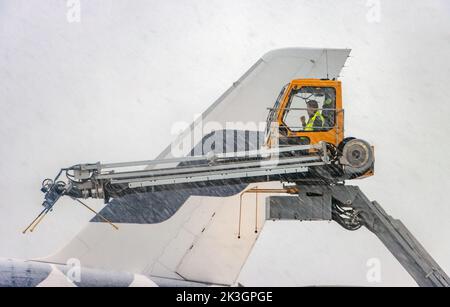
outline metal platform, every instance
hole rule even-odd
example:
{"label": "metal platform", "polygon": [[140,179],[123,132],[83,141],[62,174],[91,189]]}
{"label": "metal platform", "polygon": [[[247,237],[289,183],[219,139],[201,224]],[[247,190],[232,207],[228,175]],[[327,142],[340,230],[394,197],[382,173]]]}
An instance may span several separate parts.
{"label": "metal platform", "polygon": [[[74,182],[80,182],[79,187],[83,188],[82,181],[96,182],[100,181],[107,182],[112,185],[125,185],[129,188],[151,187],[156,186],[219,180],[240,179],[259,177],[303,173],[308,171],[309,167],[322,166],[329,163],[325,142],[317,145],[302,145],[266,150],[249,151],[201,156],[194,156],[161,160],[153,160],[121,163],[105,164],[98,163],[94,164],[83,164],[74,166],[65,170],[74,172]],[[128,170],[133,167],[146,167],[153,166],[151,170]]]}

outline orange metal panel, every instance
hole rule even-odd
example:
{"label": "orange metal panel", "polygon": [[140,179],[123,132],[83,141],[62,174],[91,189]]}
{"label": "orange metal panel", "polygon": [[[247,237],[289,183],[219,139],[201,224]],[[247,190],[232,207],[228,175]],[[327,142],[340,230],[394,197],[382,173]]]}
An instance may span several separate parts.
{"label": "orange metal panel", "polygon": [[337,146],[344,138],[344,115],[342,103],[342,99],[341,82],[332,80],[308,79],[298,79],[291,81],[288,89],[284,95],[277,115],[277,121],[279,126],[287,127],[283,122],[283,115],[288,103],[289,97],[293,89],[297,89],[301,87],[309,86],[314,87],[331,87],[335,89],[336,93],[336,102],[335,106],[336,110],[336,119],[334,128],[327,131],[293,132],[287,126],[288,137],[304,137],[309,138],[312,145],[322,141],[333,144]]}

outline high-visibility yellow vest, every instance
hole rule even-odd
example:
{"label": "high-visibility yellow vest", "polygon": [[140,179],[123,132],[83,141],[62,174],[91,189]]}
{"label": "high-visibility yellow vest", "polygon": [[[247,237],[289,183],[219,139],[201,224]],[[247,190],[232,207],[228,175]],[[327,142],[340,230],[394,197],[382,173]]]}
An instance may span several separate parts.
{"label": "high-visibility yellow vest", "polygon": [[315,112],[314,116],[311,117],[308,121],[306,125],[304,130],[307,131],[311,131],[315,130],[313,129],[318,127],[315,127],[314,128],[314,123],[317,117],[319,117],[320,118],[322,122],[321,127],[323,127],[325,122],[325,120],[320,111],[319,110]]}

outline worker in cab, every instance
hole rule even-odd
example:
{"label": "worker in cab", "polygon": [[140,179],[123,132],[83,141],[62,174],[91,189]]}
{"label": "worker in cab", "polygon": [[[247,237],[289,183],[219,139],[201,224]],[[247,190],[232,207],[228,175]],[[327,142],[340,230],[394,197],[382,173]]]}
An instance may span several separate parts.
{"label": "worker in cab", "polygon": [[307,106],[307,111],[309,118],[307,122],[305,116],[301,116],[301,118],[300,118],[304,131],[315,131],[322,130],[324,126],[325,120],[321,113],[318,106],[318,102],[314,100],[310,100],[306,102]]}

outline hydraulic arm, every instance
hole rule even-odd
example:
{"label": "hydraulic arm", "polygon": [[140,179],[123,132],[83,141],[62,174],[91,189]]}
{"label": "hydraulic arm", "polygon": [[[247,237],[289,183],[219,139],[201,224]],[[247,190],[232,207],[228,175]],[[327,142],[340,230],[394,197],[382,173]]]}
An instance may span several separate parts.
{"label": "hydraulic arm", "polygon": [[334,220],[346,229],[351,230],[356,230],[364,226],[376,235],[393,255],[420,286],[429,287],[450,287],[450,279],[401,221],[395,219],[388,215],[377,202],[371,202],[358,187],[339,184],[328,186],[300,186],[298,196],[272,196],[267,199],[267,214],[266,219],[288,219],[311,220]]}

